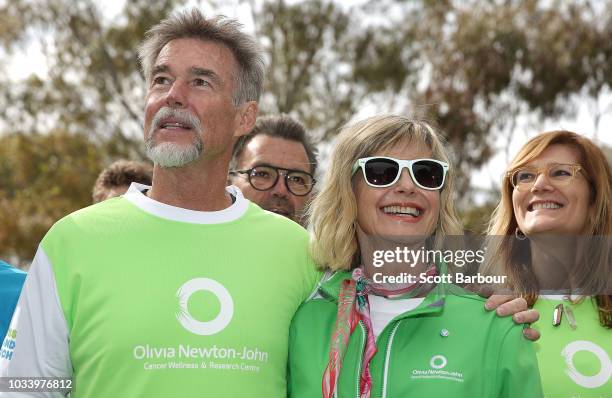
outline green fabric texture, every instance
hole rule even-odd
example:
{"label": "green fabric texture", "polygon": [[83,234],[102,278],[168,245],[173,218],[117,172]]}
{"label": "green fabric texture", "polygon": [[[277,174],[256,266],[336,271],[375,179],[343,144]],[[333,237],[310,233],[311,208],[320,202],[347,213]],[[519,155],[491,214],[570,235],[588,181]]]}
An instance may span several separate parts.
{"label": "green fabric texture", "polygon": [[[484,300],[453,285],[438,284],[418,307],[397,317],[384,328],[377,340],[378,350],[371,363],[372,381],[372,398],[413,396],[418,397],[542,397],[533,345],[522,337],[522,327],[514,324],[510,317],[502,318],[484,310]],[[322,375],[327,364],[330,338],[336,320],[337,300],[340,282],[350,276],[346,271],[335,274],[319,288],[322,296],[302,304],[293,321],[290,332],[289,371],[289,396],[296,398],[321,396]],[[361,322],[351,336],[339,380],[338,397],[359,397],[358,385],[361,359],[365,345],[365,330]],[[448,331],[448,336],[444,337],[442,330]]]}
{"label": "green fabric texture", "polygon": [[193,397],[197,396],[228,397],[285,397],[289,322],[298,307],[312,292],[320,276],[307,252],[308,233],[295,223],[264,211],[251,203],[245,215],[236,220],[217,224],[199,224],[174,221],[149,214],[123,198],[117,198],[76,212],[57,223],[43,240],[42,245],[51,262],[63,311],[70,331],[70,350],[75,382],[72,397]]}
{"label": "green fabric texture", "polygon": [[[544,393],[547,398],[568,398],[572,397],[591,398],[612,397],[612,329],[607,329],[600,325],[598,314],[594,300],[588,299],[576,304],[572,304],[567,300],[558,300],[543,298],[539,298],[534,306],[540,313],[540,320],[532,326],[540,331],[541,337],[535,344]],[[560,302],[571,309],[576,320],[576,330],[572,329],[569,324],[567,315],[564,310],[561,324],[556,327],[552,325],[552,317],[554,309]]]}

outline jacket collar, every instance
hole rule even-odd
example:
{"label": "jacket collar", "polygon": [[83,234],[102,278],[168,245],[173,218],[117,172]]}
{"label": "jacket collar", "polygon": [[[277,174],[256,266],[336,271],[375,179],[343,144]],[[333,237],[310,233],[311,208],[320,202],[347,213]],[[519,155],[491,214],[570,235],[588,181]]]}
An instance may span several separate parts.
{"label": "jacket collar", "polygon": [[[428,293],[423,302],[417,308],[401,317],[413,316],[418,314],[429,313],[433,314],[442,312],[444,308],[446,296],[449,293],[461,291],[462,289],[452,284],[444,283],[439,283]],[[343,280],[351,279],[352,273],[348,271],[338,271],[321,280],[318,290],[323,297],[331,299],[337,302],[341,286]],[[443,274],[447,272],[447,265],[444,263],[439,263],[438,268],[442,271],[439,273]]]}

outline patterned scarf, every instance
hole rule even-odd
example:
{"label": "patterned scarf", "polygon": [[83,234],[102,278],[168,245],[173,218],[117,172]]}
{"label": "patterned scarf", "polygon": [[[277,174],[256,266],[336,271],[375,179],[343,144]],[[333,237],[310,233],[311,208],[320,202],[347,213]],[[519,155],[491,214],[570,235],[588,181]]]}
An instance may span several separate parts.
{"label": "patterned scarf", "polygon": [[[411,297],[420,291],[421,284],[416,283],[400,289],[391,290],[385,289],[367,279],[364,274],[362,268],[356,268],[352,274],[352,279],[343,280],[338,299],[338,310],[336,323],[332,334],[328,364],[323,375],[322,384],[323,398],[332,398],[336,390],[343,360],[347,349],[350,336],[360,321],[364,324],[366,336],[366,345],[361,366],[362,371],[359,384],[360,398],[369,398],[371,393],[372,381],[370,370],[370,362],[377,351],[372,325],[368,297],[368,292],[388,298],[404,298]],[[437,270],[435,265],[427,270],[426,275],[437,275]]]}

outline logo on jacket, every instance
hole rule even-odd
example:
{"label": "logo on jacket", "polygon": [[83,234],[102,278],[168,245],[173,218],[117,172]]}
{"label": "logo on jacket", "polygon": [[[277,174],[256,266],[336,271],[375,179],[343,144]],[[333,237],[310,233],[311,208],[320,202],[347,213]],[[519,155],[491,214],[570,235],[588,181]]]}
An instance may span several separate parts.
{"label": "logo on jacket", "polygon": [[[612,362],[606,351],[598,345],[589,341],[579,340],[569,344],[561,351],[561,355],[565,360],[567,365],[566,374],[577,384],[586,388],[597,388],[605,385],[612,375]],[[575,354],[581,351],[586,351],[595,355],[600,363],[600,371],[596,375],[588,376],[581,373],[575,367],[573,359]]]}
{"label": "logo on jacket", "polygon": [[448,370],[444,370],[448,364],[448,359],[443,355],[439,354],[431,357],[429,364],[429,368],[425,369],[412,369],[411,379],[442,379],[460,382],[464,381],[463,373],[459,371]]}
{"label": "logo on jacket", "polygon": [[440,355],[436,355],[431,358],[430,363],[430,367],[434,369],[443,369],[447,364],[447,360],[444,356]]}
{"label": "logo on jacket", "polygon": [[[181,286],[176,293],[179,300],[179,311],[176,315],[177,319],[184,328],[192,333],[200,335],[213,335],[221,331],[228,326],[233,316],[234,307],[232,299],[227,289],[220,283],[212,279],[206,278],[197,278],[188,281]],[[191,296],[197,291],[207,291],[215,295],[220,303],[220,310],[217,316],[213,319],[209,321],[201,321],[197,320],[189,313],[188,306],[188,302]]]}

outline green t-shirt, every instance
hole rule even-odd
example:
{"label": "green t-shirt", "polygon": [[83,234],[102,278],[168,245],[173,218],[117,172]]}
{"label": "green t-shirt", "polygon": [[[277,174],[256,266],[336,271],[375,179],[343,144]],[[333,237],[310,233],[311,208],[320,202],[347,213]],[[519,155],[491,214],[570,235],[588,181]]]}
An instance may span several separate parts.
{"label": "green t-shirt", "polygon": [[[237,199],[230,208],[217,212],[198,212],[172,207],[149,199],[133,186],[123,198],[112,199],[72,214],[56,224],[44,238],[31,272],[41,283],[26,283],[21,315],[11,327],[16,333],[13,359],[0,367],[8,370],[8,375],[43,376],[70,375],[75,379],[72,397],[231,397],[284,397],[286,393],[286,369],[289,326],[296,309],[313,291],[319,275],[307,253],[307,232],[292,221],[265,211],[244,199],[238,190],[232,191]],[[36,352],[39,340],[46,348]],[[57,319],[47,322],[50,313]]]}
{"label": "green t-shirt", "polygon": [[[567,300],[563,300],[559,297],[541,296],[534,307],[540,312],[540,320],[533,326],[541,332],[541,338],[535,343],[544,394],[548,398],[612,398],[612,330],[602,327],[599,322],[598,313],[594,303],[591,299],[587,299],[577,304],[572,304]],[[556,327],[552,325],[553,312],[556,306],[561,303],[570,307],[576,320],[576,330],[572,329],[569,324],[567,315],[564,311],[561,324]]]}

